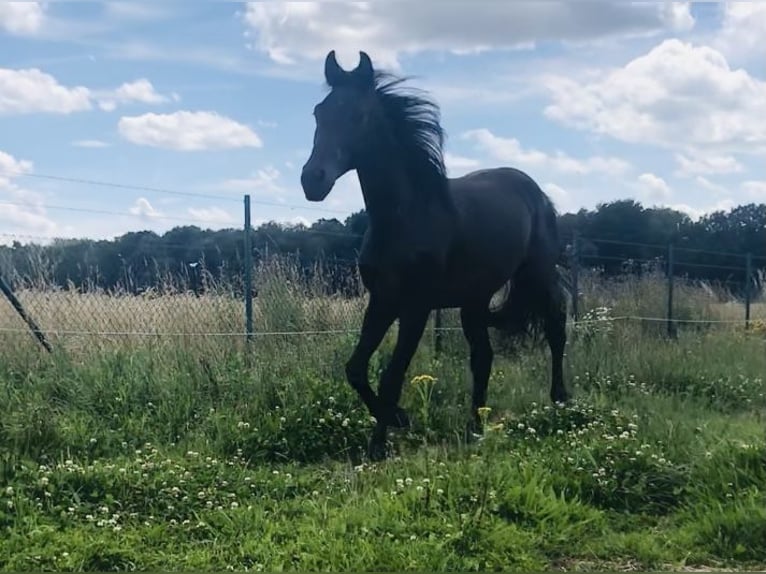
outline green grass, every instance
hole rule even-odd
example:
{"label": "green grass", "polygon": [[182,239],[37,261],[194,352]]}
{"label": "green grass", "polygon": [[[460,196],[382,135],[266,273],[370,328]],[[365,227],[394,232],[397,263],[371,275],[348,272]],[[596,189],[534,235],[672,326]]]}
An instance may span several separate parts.
{"label": "green grass", "polygon": [[[763,569],[766,565],[766,382],[766,331],[760,322],[747,335],[739,325],[682,327],[677,340],[663,338],[664,324],[599,321],[576,327],[567,350],[566,377],[576,399],[563,409],[548,402],[549,364],[547,349],[522,349],[516,356],[497,344],[484,439],[466,445],[462,440],[471,394],[466,345],[460,332],[446,332],[442,354],[434,356],[432,332],[425,335],[409,372],[409,379],[402,401],[413,419],[412,429],[391,434],[393,458],[370,465],[363,455],[373,422],[344,378],[344,367],[357,335],[257,336],[248,355],[239,336],[149,335],[145,332],[229,331],[242,329],[241,303],[226,296],[224,288],[216,297],[161,297],[149,299],[25,291],[22,298],[43,328],[78,332],[53,338],[54,355],[42,353],[28,332],[0,334],[0,570],[444,570]],[[363,301],[343,302],[289,280],[289,269],[260,276],[256,330],[341,330],[358,326]],[[591,286],[580,310],[587,316],[661,314],[662,286],[650,281]],[[678,300],[684,317],[706,317],[723,311],[697,290]],[[374,384],[393,348],[395,329],[372,360],[370,376]],[[145,334],[84,335],[88,331],[139,331]],[[445,325],[456,326],[455,313],[446,313]],[[7,308],[8,324],[20,325]]]}
{"label": "green grass", "polygon": [[[208,357],[179,343],[94,352],[86,360],[62,353],[51,357],[4,348],[0,377],[2,484],[0,488],[0,568],[7,570],[247,569],[254,570],[464,570],[724,567],[742,569],[766,566],[766,450],[763,419],[766,361],[763,337],[726,334],[684,335],[673,342],[646,335],[626,325],[576,339],[568,349],[567,374],[577,399],[564,409],[548,405],[548,352],[525,351],[512,361],[499,352],[490,387],[491,410],[484,439],[468,446],[460,441],[470,393],[464,343],[458,333],[448,335],[443,356],[435,358],[426,336],[409,373],[435,377],[407,385],[403,401],[414,419],[412,430],[391,435],[395,457],[371,466],[362,457],[372,421],[343,379],[343,365],[355,337],[323,336],[256,341],[250,363],[226,341],[212,341]],[[373,378],[393,346],[389,335],[371,369]]]}

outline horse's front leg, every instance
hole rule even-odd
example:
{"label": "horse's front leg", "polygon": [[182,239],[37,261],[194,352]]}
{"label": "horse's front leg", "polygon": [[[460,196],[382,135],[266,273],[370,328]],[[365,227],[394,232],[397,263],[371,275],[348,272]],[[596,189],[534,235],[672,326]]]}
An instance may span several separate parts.
{"label": "horse's front leg", "polygon": [[378,347],[396,317],[396,312],[394,307],[372,293],[364,315],[360,337],[351,356],[345,366],[347,380],[350,385],[358,394],[367,407],[371,415],[379,419],[379,402],[378,397],[369,385],[368,372],[370,358]]}
{"label": "horse's front leg", "polygon": [[409,420],[405,411],[398,406],[402,391],[405,375],[413,356],[416,351],[429,316],[430,310],[425,306],[406,309],[400,314],[399,333],[393,354],[381,377],[379,388],[379,403],[380,407],[376,425],[373,431],[368,450],[368,456],[373,460],[380,460],[385,458],[385,444],[388,425],[401,428],[409,426]]}

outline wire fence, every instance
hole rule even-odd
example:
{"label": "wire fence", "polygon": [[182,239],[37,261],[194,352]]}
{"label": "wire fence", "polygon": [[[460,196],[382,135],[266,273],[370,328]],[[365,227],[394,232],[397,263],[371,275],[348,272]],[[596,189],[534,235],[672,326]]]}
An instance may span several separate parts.
{"label": "wire fence", "polygon": [[[256,248],[251,220],[252,203],[248,194],[244,198],[244,225],[236,241],[242,265],[233,269],[211,269],[204,259],[188,260],[190,245],[181,241],[163,241],[161,247],[174,260],[183,259],[180,268],[162,269],[144,261],[144,270],[152,268],[151,282],[144,277],[139,281],[121,253],[107,253],[98,260],[92,283],[66,284],[51,271],[52,262],[43,255],[21,274],[19,261],[0,259],[0,335],[6,347],[37,342],[49,349],[54,346],[76,349],[88,345],[156,344],[160,340],[184,340],[189,346],[214,339],[228,347],[263,344],[263,340],[350,336],[358,334],[367,299],[352,257],[313,261],[292,251],[282,252],[278,243],[264,231],[270,251]],[[737,253],[574,235],[563,270],[569,285],[570,328],[577,332],[597,323],[632,323],[658,334],[676,336],[680,328],[724,327],[749,328],[756,321],[766,324],[766,304],[763,299],[763,257]],[[427,331],[438,353],[447,334],[461,332],[458,310],[434,311]],[[358,235],[318,229],[305,229],[300,232],[320,237],[359,239]],[[98,287],[99,275],[112,271],[121,277],[111,290]],[[694,279],[695,270],[717,269],[720,278],[713,281]],[[77,268],[83,261],[75,261],[69,268]],[[8,235],[4,238],[15,240],[21,237]]]}

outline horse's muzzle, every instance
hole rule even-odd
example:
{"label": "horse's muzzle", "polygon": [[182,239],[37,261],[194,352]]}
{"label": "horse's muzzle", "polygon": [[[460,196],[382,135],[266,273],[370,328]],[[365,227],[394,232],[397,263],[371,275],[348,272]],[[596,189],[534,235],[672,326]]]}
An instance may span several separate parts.
{"label": "horse's muzzle", "polygon": [[307,200],[316,202],[324,200],[332,189],[334,182],[328,175],[327,171],[320,167],[311,168],[304,167],[301,174],[301,183],[305,196]]}

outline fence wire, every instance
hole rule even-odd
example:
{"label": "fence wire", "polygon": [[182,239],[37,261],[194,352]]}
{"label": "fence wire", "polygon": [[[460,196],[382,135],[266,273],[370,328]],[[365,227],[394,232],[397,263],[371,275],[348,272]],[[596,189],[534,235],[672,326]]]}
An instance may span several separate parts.
{"label": "fence wire", "polygon": [[[241,278],[228,279],[216,278],[204,270],[186,271],[184,277],[158,276],[154,286],[138,291],[131,288],[130,277],[116,290],[53,287],[42,272],[39,279],[19,281],[13,293],[44,335],[61,348],[81,348],[84,344],[110,345],[183,338],[191,345],[203,345],[217,339],[221,345],[241,345],[245,339],[261,341],[358,335],[367,300],[353,260],[316,265],[309,274],[295,256],[273,255],[255,264],[252,275],[252,331],[248,332],[246,293]],[[595,265],[568,268],[568,275],[577,274],[576,293],[570,292],[568,328],[575,331],[592,324],[617,323],[655,324],[654,332],[686,326],[746,326],[755,321],[766,321],[766,304],[761,293],[749,289],[745,276],[714,282],[685,279],[681,272],[672,278],[672,315],[668,315],[670,279],[661,267],[632,268],[629,264],[621,274],[605,277]],[[36,345],[31,329],[4,297],[0,302],[0,334],[7,349],[24,341]],[[462,332],[458,310],[451,309],[433,313],[426,332],[435,340],[442,334]],[[610,264],[618,257],[601,257]],[[590,256],[591,263],[598,262],[599,256]],[[749,293],[749,303],[741,294]]]}

